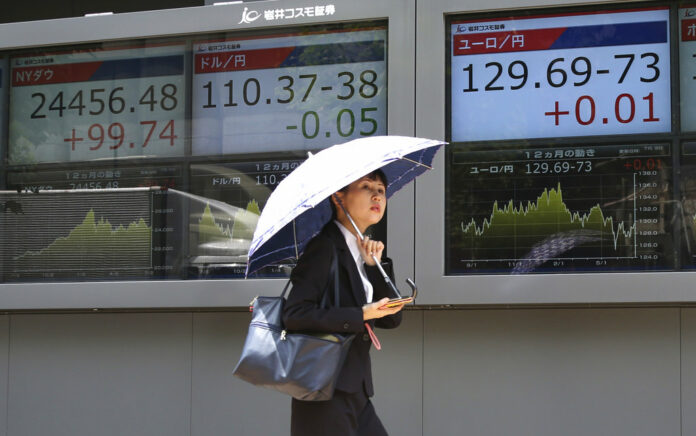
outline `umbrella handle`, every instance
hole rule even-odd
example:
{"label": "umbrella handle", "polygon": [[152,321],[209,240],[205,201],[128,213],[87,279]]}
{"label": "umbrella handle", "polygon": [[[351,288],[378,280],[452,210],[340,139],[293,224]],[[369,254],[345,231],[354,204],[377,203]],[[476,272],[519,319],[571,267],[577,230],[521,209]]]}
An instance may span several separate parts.
{"label": "umbrella handle", "polygon": [[[397,298],[403,298],[401,294],[395,285],[386,273],[378,260],[374,254],[372,254],[372,258],[389,288],[396,294]],[[348,212],[343,205],[341,200],[337,196],[333,196],[343,211],[359,237],[361,241],[364,241],[364,236]],[[412,279],[408,278],[407,277],[406,282],[411,288],[412,292],[411,298],[415,299],[417,295],[417,287]]]}
{"label": "umbrella handle", "polygon": [[[374,254],[373,253],[372,257],[375,263],[383,277],[385,281],[392,291],[396,294],[397,298],[403,298],[401,294],[395,285],[386,273]],[[411,294],[410,298],[415,299],[417,297],[418,289],[416,285],[412,279],[408,278],[407,277],[406,282],[411,289]]]}

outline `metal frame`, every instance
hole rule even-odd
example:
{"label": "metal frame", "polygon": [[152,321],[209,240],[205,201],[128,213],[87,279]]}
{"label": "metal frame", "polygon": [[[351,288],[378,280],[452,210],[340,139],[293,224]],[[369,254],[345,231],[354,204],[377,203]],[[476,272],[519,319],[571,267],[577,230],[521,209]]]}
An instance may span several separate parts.
{"label": "metal frame", "polygon": [[[369,0],[314,2],[303,0],[281,0],[165,10],[8,24],[0,25],[0,50],[55,46],[56,45],[182,35],[212,32],[275,29],[305,25],[388,19],[388,133],[396,135],[414,135],[415,63],[415,0],[384,0],[377,2]],[[283,279],[255,279],[251,280],[219,280],[41,283],[0,284],[0,310],[149,309],[243,307],[256,295],[272,295],[281,291]],[[393,197],[388,208],[390,255],[396,261],[399,281],[413,275],[414,215],[414,189],[412,185]],[[335,14],[328,16],[265,21],[263,10],[299,8],[328,4],[335,5]]]}
{"label": "metal frame", "polygon": [[[444,222],[445,200],[444,196],[445,162],[444,153],[439,153],[433,164],[436,169],[420,177],[416,185],[416,280],[422,289],[417,303],[430,305],[533,304],[678,303],[696,301],[693,282],[695,276],[690,272],[594,273],[572,274],[490,275],[444,276]],[[504,0],[493,10],[484,0],[476,0],[466,4],[453,0],[438,0],[424,4],[420,2],[418,6],[417,46],[416,121],[416,136],[444,139],[446,118],[445,59],[445,17],[450,14],[509,11],[512,15],[518,9],[525,9],[576,6],[590,3],[575,3],[568,1]],[[614,7],[617,3],[600,2],[591,4],[600,9],[603,4]],[[639,2],[618,4],[619,7],[642,6]],[[427,62],[420,61],[422,53],[427,53]]]}

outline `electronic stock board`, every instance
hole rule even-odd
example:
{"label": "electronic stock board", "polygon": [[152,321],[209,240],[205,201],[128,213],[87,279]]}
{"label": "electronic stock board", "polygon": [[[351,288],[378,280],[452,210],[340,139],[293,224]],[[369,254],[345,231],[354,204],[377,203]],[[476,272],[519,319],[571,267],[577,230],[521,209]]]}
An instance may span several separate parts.
{"label": "electronic stock board", "polygon": [[[640,135],[672,132],[672,112],[669,7],[630,10],[579,12],[465,20],[453,19],[450,25],[450,95],[449,138],[454,144],[448,155],[446,239],[447,270],[449,274],[657,270],[676,269],[672,194],[673,148],[671,141],[635,141]],[[630,141],[617,139],[617,135],[633,135]]]}

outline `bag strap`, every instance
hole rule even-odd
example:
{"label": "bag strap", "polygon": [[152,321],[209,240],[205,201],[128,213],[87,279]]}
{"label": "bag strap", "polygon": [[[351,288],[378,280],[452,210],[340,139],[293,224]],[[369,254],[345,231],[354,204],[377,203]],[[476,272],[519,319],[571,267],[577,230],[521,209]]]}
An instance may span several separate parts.
{"label": "bag strap", "polygon": [[[333,273],[334,277],[334,302],[336,307],[340,307],[338,280],[337,254],[336,248],[334,244],[332,244],[333,254],[333,259],[330,271],[329,272],[329,278]],[[320,305],[321,309],[327,307],[327,301],[328,290],[330,286],[330,282],[328,282],[325,288]],[[291,280],[288,280],[280,296],[283,300],[290,284],[291,284]]]}
{"label": "bag strap", "polygon": [[[338,282],[339,282],[338,276],[337,257],[337,252],[335,247],[332,243],[333,255],[333,259],[331,268],[329,274],[329,278],[333,272],[334,278],[333,282],[334,284],[334,303],[335,307],[340,307],[339,290]],[[327,303],[328,297],[328,290],[330,286],[330,281],[326,286],[322,300],[320,306],[321,308],[325,308],[329,305]]]}
{"label": "bag strap", "polygon": [[280,296],[281,299],[285,299],[285,295],[290,284],[291,284],[291,280],[289,279],[286,283],[285,287],[284,287],[282,292]]}

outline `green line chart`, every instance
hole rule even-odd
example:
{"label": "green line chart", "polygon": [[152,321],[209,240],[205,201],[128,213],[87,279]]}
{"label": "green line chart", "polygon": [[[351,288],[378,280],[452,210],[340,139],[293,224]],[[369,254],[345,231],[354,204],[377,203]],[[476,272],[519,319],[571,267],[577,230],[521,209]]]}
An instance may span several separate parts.
{"label": "green line chart", "polygon": [[446,274],[488,274],[549,273],[596,271],[662,270],[671,268],[674,262],[673,221],[669,219],[671,211],[671,156],[669,144],[584,145],[580,144],[548,147],[479,147],[456,145],[448,149],[450,165],[446,174],[445,247],[447,258]]}
{"label": "green line chart", "polygon": [[0,199],[5,206],[0,222],[0,235],[4,248],[0,254],[0,272],[7,280],[44,279],[110,279],[122,277],[148,277],[152,275],[154,253],[152,214],[152,194],[149,190],[124,192],[85,191],[81,192],[60,191],[37,194],[6,194]]}
{"label": "green line chart", "polygon": [[[515,251],[529,251],[540,242],[558,234],[569,234],[587,231],[587,235],[591,235],[585,243],[594,242],[601,245],[608,239],[613,243],[611,248],[616,252],[622,247],[634,247],[633,254],[625,257],[637,257],[635,231],[636,233],[636,222],[628,223],[622,221],[615,225],[613,216],[605,216],[600,205],[596,204],[586,213],[570,211],[564,202],[560,181],[555,188],[544,189],[535,201],[527,201],[516,206],[512,200],[500,207],[498,201],[494,201],[491,215],[479,226],[473,217],[468,223],[461,222],[461,230],[464,236],[464,244],[468,249],[502,246],[509,246],[511,240],[514,241]],[[520,256],[512,259],[494,259],[496,260],[519,260]],[[603,259],[610,256],[596,256]],[[545,260],[556,259],[550,257]]]}
{"label": "green line chart", "polygon": [[148,261],[151,251],[151,228],[142,217],[126,226],[120,225],[114,227],[106,218],[102,217],[97,220],[93,209],[89,210],[83,221],[72,230],[67,236],[58,238],[45,248],[37,251],[28,251],[12,259],[20,264],[40,264],[49,269],[61,268],[63,264],[67,262],[71,263],[79,259],[80,263],[87,260],[101,264],[129,259],[139,264]]}
{"label": "green line chart", "polygon": [[259,206],[257,201],[253,199],[247,205],[245,209],[239,209],[232,218],[232,224],[224,224],[217,221],[211,209],[210,204],[206,204],[205,208],[201,217],[198,222],[198,240],[200,244],[204,244],[216,241],[232,239],[244,239],[251,240],[260,214]]}

